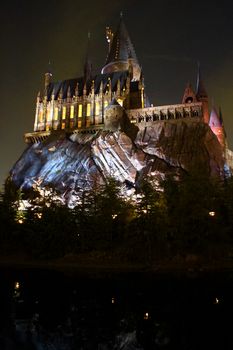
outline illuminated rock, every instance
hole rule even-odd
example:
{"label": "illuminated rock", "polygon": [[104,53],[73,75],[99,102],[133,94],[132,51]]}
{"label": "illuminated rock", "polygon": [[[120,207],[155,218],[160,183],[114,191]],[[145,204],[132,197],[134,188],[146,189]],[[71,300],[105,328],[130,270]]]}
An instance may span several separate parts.
{"label": "illuminated rock", "polygon": [[224,163],[221,146],[207,124],[188,119],[171,122],[162,121],[143,127],[141,123],[135,139],[127,136],[125,132],[103,130],[96,134],[74,134],[68,137],[64,134],[59,137],[50,136],[45,141],[29,146],[11,170],[11,178],[18,187],[25,188],[39,187],[43,188],[51,187],[61,193],[65,201],[70,201],[72,196],[81,189],[88,189],[97,184],[102,184],[107,177],[112,176],[121,182],[133,187],[139,183],[144,176],[149,175],[154,176],[157,181],[169,174],[174,175],[195,171],[204,172],[212,176],[222,176],[224,169]]}

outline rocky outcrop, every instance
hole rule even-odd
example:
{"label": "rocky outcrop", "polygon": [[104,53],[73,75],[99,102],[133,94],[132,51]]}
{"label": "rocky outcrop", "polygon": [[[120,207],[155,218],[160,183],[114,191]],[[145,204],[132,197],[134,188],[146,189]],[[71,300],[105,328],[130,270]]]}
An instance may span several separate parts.
{"label": "rocky outcrop", "polygon": [[139,129],[136,137],[131,138],[123,131],[114,131],[103,130],[96,134],[75,134],[68,136],[64,133],[52,135],[42,142],[30,145],[11,170],[11,178],[17,186],[25,189],[35,186],[43,187],[50,186],[69,197],[71,193],[83,188],[87,189],[98,183],[103,183],[106,177],[113,176],[121,182],[133,187],[146,175],[151,175],[159,179],[163,178],[168,174],[178,175],[182,173],[195,171],[204,172],[212,176],[221,176],[224,171],[224,161],[220,144],[208,125],[198,121],[185,119],[174,121],[162,121],[145,125],[139,123]]}

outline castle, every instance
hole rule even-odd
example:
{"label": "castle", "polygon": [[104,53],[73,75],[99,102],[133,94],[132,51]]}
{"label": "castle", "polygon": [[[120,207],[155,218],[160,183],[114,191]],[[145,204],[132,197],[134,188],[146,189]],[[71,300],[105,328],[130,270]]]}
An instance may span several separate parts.
{"label": "castle", "polygon": [[189,83],[186,88],[181,103],[173,105],[159,106],[149,105],[144,86],[144,78],[133,46],[122,18],[121,18],[117,29],[114,34],[108,26],[106,30],[106,36],[109,46],[109,50],[106,62],[102,69],[100,74],[93,76],[91,63],[88,54],[84,67],[84,73],[82,77],[56,82],[52,81],[52,75],[50,71],[45,72],[44,93],[39,92],[37,97],[34,127],[34,132],[25,134],[25,142],[30,143],[37,143],[47,138],[50,134],[62,131],[69,134],[84,133],[96,133],[100,130],[106,128],[111,129],[112,124],[106,118],[114,118],[114,114],[119,113],[120,109],[116,105],[123,107],[131,123],[137,125],[141,122],[145,125],[162,120],[172,120],[184,118],[194,118],[209,125],[222,147],[225,155],[227,150],[227,158],[232,157],[227,147],[225,133],[221,114],[214,107],[210,114],[208,96],[201,77],[200,68],[198,70],[196,92]]}

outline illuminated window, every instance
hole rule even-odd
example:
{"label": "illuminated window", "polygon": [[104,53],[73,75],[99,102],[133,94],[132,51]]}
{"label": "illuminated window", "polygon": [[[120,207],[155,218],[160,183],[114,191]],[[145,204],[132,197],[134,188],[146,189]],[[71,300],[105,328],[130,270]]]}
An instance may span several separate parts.
{"label": "illuminated window", "polygon": [[66,119],[66,107],[64,106],[62,110],[62,118],[63,120]]}
{"label": "illuminated window", "polygon": [[50,128],[48,124],[46,126],[46,131],[49,131]]}
{"label": "illuminated window", "polygon": [[82,124],[82,121],[80,120],[78,120],[78,128],[81,128]]}
{"label": "illuminated window", "polygon": [[62,123],[62,127],[60,128],[65,129],[65,123]]}
{"label": "illuminated window", "polygon": [[117,101],[122,107],[123,105],[123,100],[121,99],[117,99]]}
{"label": "illuminated window", "polygon": [[105,109],[108,105],[108,101],[106,99],[104,102],[104,107]]}
{"label": "illuminated window", "polygon": [[47,121],[50,121],[50,109],[47,109],[46,117]]}
{"label": "illuminated window", "polygon": [[88,116],[88,118],[91,114],[91,105],[89,102],[87,105],[87,109],[86,116]]}
{"label": "illuminated window", "polygon": [[99,115],[100,111],[100,107],[99,102],[96,102],[95,107],[95,114],[98,115]]}
{"label": "illuminated window", "polygon": [[73,104],[70,108],[70,119],[73,119],[74,117],[74,108]]}
{"label": "illuminated window", "polygon": [[54,120],[58,120],[58,107],[55,107]]}
{"label": "illuminated window", "polygon": [[73,128],[74,126],[74,122],[72,120],[70,123],[70,128]]}
{"label": "illuminated window", "polygon": [[82,117],[82,104],[79,104],[78,109],[78,117]]}
{"label": "illuminated window", "polygon": [[43,110],[41,109],[39,113],[39,122],[43,122]]}

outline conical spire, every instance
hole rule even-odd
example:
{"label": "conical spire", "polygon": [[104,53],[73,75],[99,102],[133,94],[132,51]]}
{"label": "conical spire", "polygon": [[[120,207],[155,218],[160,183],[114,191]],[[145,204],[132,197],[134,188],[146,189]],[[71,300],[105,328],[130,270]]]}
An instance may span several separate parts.
{"label": "conical spire", "polygon": [[[212,129],[212,127],[221,127],[223,125],[222,116],[222,115],[218,113],[217,109],[213,105],[210,115],[209,125]],[[220,112],[221,114],[221,111]]]}
{"label": "conical spire", "polygon": [[111,47],[107,57],[106,63],[102,70],[102,73],[109,73],[113,72],[118,71],[128,70],[129,64],[130,62],[134,69],[134,75],[133,80],[139,80],[140,74],[140,66],[139,66],[135,51],[130,38],[127,30],[123,21],[122,15],[117,29],[113,37]]}
{"label": "conical spire", "polygon": [[196,95],[198,100],[200,100],[204,98],[208,98],[208,96],[205,88],[204,85],[201,74],[200,65],[199,61],[198,63],[198,67],[197,78]]}
{"label": "conical spire", "polygon": [[91,63],[89,51],[90,51],[90,32],[88,32],[88,36],[87,49],[86,57],[84,67],[84,80],[85,82],[91,79],[92,73],[92,63]]}
{"label": "conical spire", "polygon": [[189,82],[188,82],[185,89],[182,101],[182,104],[193,103],[197,102],[196,96],[192,87],[191,83]]}

